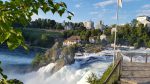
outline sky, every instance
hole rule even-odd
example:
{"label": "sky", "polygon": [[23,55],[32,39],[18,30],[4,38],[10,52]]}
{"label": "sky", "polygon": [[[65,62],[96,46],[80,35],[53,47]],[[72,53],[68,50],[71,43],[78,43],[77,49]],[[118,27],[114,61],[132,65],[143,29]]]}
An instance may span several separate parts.
{"label": "sky", "polygon": [[[95,22],[95,25],[98,21],[102,20],[106,25],[116,24],[116,14],[117,4],[117,0],[54,0],[58,2],[61,1],[62,1],[66,3],[68,7],[68,10],[74,13],[74,16],[71,21],[73,22],[82,22],[91,20]],[[145,15],[150,16],[150,0],[121,0],[123,1],[123,5],[122,8],[119,9],[119,24],[123,24],[131,22],[131,20],[135,19],[138,16]],[[47,18],[56,20],[58,22],[69,21],[66,17],[67,17],[67,14],[64,14],[61,18],[58,14],[54,14],[54,15],[51,13],[50,12],[46,14],[42,13],[42,11],[39,11],[39,15],[34,15],[32,16],[32,20],[34,20],[38,18]]]}

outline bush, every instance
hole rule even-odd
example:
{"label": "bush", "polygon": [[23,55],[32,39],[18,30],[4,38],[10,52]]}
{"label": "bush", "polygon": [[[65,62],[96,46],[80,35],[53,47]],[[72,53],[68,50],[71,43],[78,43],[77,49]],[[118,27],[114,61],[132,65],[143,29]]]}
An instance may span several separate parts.
{"label": "bush", "polygon": [[91,76],[87,78],[87,82],[91,84],[99,84],[99,81],[97,76],[96,76],[93,72]]}
{"label": "bush", "polygon": [[6,79],[1,79],[0,82],[0,84],[23,84],[23,82],[19,81],[21,80],[13,79],[8,80]]}
{"label": "bush", "polygon": [[138,43],[134,43],[134,45],[135,49],[139,48],[139,47]]}
{"label": "bush", "polygon": [[43,56],[41,55],[43,54],[37,53],[35,57],[32,62],[33,67],[38,66],[39,66],[39,65],[41,61]]}
{"label": "bush", "polygon": [[111,72],[113,68],[112,65],[110,65],[107,70],[103,73],[103,75],[99,80],[98,77],[97,78],[95,74],[93,74],[89,77],[88,77],[87,81],[88,79],[88,83],[93,84],[103,84],[106,79]]}

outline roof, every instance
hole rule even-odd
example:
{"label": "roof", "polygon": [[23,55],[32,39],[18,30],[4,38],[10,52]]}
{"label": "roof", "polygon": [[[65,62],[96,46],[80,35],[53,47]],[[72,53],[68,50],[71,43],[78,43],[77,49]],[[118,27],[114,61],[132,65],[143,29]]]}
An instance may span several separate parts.
{"label": "roof", "polygon": [[73,41],[80,40],[80,36],[72,36],[68,38],[66,38],[68,39],[64,41]]}
{"label": "roof", "polygon": [[150,16],[142,15],[140,16],[137,17],[148,17]]}

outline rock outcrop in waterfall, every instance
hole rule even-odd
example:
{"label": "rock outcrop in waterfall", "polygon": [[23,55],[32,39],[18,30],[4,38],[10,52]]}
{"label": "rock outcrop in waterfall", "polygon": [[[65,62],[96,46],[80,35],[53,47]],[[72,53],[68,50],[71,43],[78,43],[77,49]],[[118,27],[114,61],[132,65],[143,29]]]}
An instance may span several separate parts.
{"label": "rock outcrop in waterfall", "polygon": [[63,67],[63,66],[74,63],[75,59],[74,59],[76,47],[75,45],[69,46],[62,46],[62,44],[58,42],[56,42],[53,46],[52,48],[48,49],[44,55],[38,57],[41,57],[38,59],[38,63],[37,60],[33,60],[36,61],[37,65],[36,63],[36,68],[37,66],[40,67],[46,65],[50,63],[56,63],[56,64],[52,70],[51,72],[53,73],[57,71]]}

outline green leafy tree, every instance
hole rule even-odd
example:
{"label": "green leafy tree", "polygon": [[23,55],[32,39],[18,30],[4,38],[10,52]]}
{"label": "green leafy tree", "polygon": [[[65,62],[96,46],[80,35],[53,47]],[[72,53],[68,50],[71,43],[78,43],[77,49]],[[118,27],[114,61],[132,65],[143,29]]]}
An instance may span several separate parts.
{"label": "green leafy tree", "polygon": [[65,29],[64,28],[61,23],[59,23],[56,25],[56,29],[61,30]]}
{"label": "green leafy tree", "polygon": [[136,27],[138,22],[136,19],[133,19],[131,22],[131,26],[134,27]]}
{"label": "green leafy tree", "polygon": [[58,13],[61,17],[62,15],[62,14],[66,12],[68,13],[68,17],[66,18],[70,19],[73,15],[73,13],[69,12],[65,3],[63,2],[55,2],[52,0],[12,0],[8,1],[4,1],[6,2],[0,1],[0,42],[2,45],[5,41],[10,49],[14,49],[20,46],[25,47],[23,48],[27,49],[26,45],[25,45],[23,36],[22,35],[21,30],[12,28],[12,25],[17,22],[18,23],[25,25],[31,21],[31,16],[34,14],[38,14],[39,9],[40,9],[45,13],[49,12],[50,10],[54,15],[54,13]]}
{"label": "green leafy tree", "polygon": [[[53,0],[13,0],[5,1],[0,0],[0,44],[6,43],[9,49],[13,50],[14,49],[18,47],[18,46],[22,46],[23,47],[27,50],[26,43],[25,45],[24,39],[22,35],[22,33],[20,29],[15,29],[13,26],[14,23],[18,23],[24,25],[24,26],[30,22],[31,21],[31,17],[33,14],[37,14],[37,16],[40,9],[45,13],[50,12],[54,13],[52,14],[57,13],[61,16],[66,12],[68,13],[68,17],[66,18],[71,19],[72,15],[74,14],[67,10],[67,5],[63,2],[56,2]],[[1,83],[4,84],[12,84],[14,83],[10,83],[6,80],[7,78],[7,76],[3,75],[2,70],[3,69],[0,69],[0,73],[2,77],[2,80],[0,80]]]}

